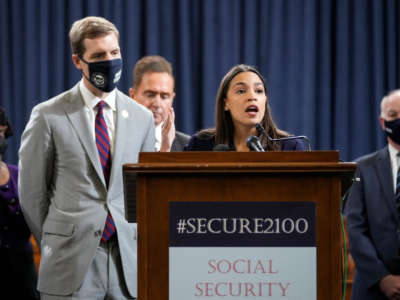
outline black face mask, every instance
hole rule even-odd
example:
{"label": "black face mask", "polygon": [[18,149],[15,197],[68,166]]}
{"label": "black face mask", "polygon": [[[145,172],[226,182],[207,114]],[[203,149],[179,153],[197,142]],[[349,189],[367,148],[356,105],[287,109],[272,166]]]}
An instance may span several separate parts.
{"label": "black face mask", "polygon": [[384,123],[385,127],[384,132],[385,132],[387,137],[391,138],[395,143],[400,145],[400,119],[395,119],[391,121],[388,121],[384,120]]}
{"label": "black face mask", "polygon": [[85,61],[82,57],[79,58],[88,65],[89,69],[89,78],[87,78],[85,74],[83,74],[87,80],[88,80],[98,89],[106,93],[110,92],[115,89],[120,79],[122,70],[122,59],[121,58],[110,60],[98,62],[89,62]]}
{"label": "black face mask", "polygon": [[8,145],[7,141],[4,137],[0,136],[0,154],[2,157],[5,153],[7,149]]}

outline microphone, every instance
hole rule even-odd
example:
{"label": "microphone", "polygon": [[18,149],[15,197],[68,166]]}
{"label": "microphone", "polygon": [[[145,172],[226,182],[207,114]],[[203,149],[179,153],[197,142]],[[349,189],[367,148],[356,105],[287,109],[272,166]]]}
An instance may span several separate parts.
{"label": "microphone", "polygon": [[260,123],[257,123],[255,126],[257,131],[259,134],[263,134],[268,140],[273,142],[277,141],[292,140],[297,139],[301,139],[305,141],[307,145],[307,151],[311,151],[310,143],[309,138],[303,135],[301,136],[292,136],[281,138],[272,139],[267,133],[263,127]]}
{"label": "microphone", "polygon": [[231,151],[231,149],[228,145],[224,144],[218,144],[214,146],[213,151],[219,151],[223,152],[227,151]]}
{"label": "microphone", "polygon": [[258,152],[265,152],[264,148],[262,146],[259,138],[255,136],[250,136],[246,138],[246,143],[249,149]]}

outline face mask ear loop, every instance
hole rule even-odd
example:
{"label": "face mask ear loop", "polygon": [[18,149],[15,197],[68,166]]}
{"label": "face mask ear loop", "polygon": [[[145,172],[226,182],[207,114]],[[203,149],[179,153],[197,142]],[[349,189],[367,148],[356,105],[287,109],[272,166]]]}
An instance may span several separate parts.
{"label": "face mask ear loop", "polygon": [[[86,80],[92,84],[93,84],[89,78],[87,77],[83,71],[82,69],[82,74]],[[89,63],[85,60],[79,55],[78,54],[78,58],[83,61],[83,62],[89,66]]]}
{"label": "face mask ear loop", "polygon": [[79,55],[77,55],[79,59],[83,61],[84,63],[88,65],[90,63],[88,62],[87,61],[83,59],[84,58]]}

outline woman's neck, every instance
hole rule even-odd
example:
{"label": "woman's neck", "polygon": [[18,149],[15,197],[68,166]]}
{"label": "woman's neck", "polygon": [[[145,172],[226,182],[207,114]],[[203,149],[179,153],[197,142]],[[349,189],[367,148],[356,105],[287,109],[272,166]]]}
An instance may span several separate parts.
{"label": "woman's neck", "polygon": [[2,161],[0,161],[0,185],[4,185],[5,184],[9,181],[10,177],[10,173],[8,168],[6,164]]}
{"label": "woman's neck", "polygon": [[235,126],[234,137],[234,144],[237,152],[249,152],[250,150],[247,146],[246,140],[248,136],[255,135],[257,135],[257,131],[256,131],[255,127],[253,127]]}

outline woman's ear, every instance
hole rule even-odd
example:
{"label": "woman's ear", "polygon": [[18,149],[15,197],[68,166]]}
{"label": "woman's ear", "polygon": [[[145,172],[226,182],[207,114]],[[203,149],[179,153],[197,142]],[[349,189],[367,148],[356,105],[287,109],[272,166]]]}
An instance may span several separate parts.
{"label": "woman's ear", "polygon": [[223,98],[224,106],[224,111],[229,111],[229,108],[226,102],[226,97],[224,100]]}

